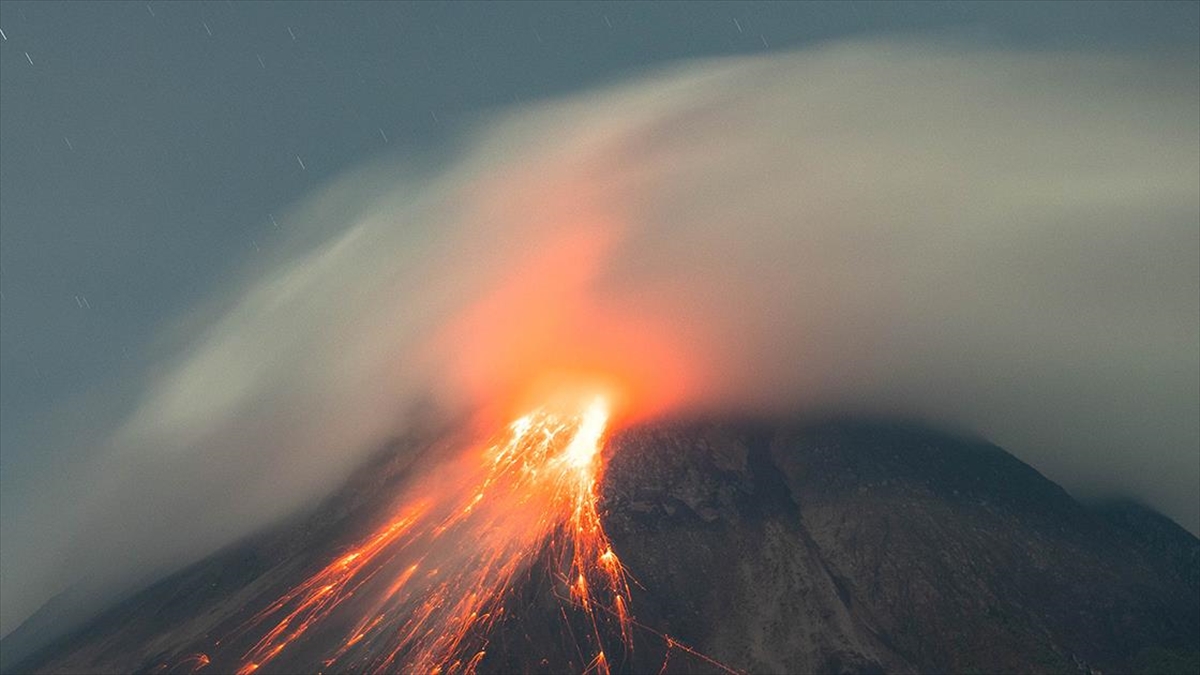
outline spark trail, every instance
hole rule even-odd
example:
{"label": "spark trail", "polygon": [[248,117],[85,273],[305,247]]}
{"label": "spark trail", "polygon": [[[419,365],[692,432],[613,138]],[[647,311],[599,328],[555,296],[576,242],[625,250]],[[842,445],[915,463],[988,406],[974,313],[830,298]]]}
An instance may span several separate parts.
{"label": "spark trail", "polygon": [[[603,441],[610,414],[608,401],[601,396],[559,398],[518,418],[492,440],[440,474],[444,482],[410,498],[387,523],[254,616],[241,631],[268,629],[243,655],[240,675],[256,672],[319,625],[351,626],[337,648],[322,661],[326,668],[367,672],[474,673],[486,653],[489,630],[504,617],[504,603],[518,577],[548,552],[571,605],[585,617],[589,635],[576,636],[590,672],[606,674],[611,668],[604,647],[606,640],[620,639],[627,650],[632,648],[632,621],[628,609],[629,591],[626,574],[603,529],[597,506]],[[352,597],[359,599],[349,620],[338,609]]]}

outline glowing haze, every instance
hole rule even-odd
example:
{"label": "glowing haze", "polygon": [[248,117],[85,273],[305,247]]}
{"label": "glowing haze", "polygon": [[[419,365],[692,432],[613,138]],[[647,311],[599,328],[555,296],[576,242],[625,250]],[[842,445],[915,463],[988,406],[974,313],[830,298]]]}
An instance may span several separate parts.
{"label": "glowing haze", "polygon": [[74,440],[108,448],[96,464],[77,468],[62,483],[84,499],[42,508],[37,536],[6,540],[6,588],[17,581],[50,589],[88,576],[98,588],[190,561],[322,495],[401,427],[417,402],[512,420],[558,382],[587,380],[609,389],[617,424],[677,411],[883,414],[909,416],[977,431],[1081,495],[1114,492],[1136,496],[1200,532],[1200,98],[1196,60],[1049,52],[1022,53],[897,41],[838,44],[784,56],[695,62],[610,87],[508,111],[466,133],[459,154],[438,168],[394,164],[370,166],[315,195],[287,220],[299,229],[271,263],[249,269],[173,329],[137,409],[119,424]]}

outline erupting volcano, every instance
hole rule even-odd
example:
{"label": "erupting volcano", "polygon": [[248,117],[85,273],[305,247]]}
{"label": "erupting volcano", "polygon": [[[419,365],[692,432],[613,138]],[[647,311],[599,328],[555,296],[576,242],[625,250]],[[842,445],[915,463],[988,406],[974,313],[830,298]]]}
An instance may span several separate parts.
{"label": "erupting volcano", "polygon": [[987,3],[838,10],[801,3],[623,3],[145,3],[0,3],[2,340],[0,370],[0,675],[558,674],[1200,673],[1200,102],[1200,3],[993,11]]}
{"label": "erupting volcano", "polygon": [[[682,420],[631,423],[619,398],[588,393],[547,397],[489,435],[472,431],[476,443],[462,442],[452,429],[398,439],[311,512],[262,532],[145,588],[14,667],[11,672],[182,673],[676,673],[753,672],[1195,672],[1196,570],[1200,541],[1161,516],[1138,508],[1088,509],[1024,463],[986,443],[901,424],[846,422],[800,426],[778,421]],[[1115,623],[1109,608],[1127,612]]]}
{"label": "erupting volcano", "polygon": [[[351,625],[338,649],[322,660],[327,669],[375,672],[472,673],[486,653],[489,630],[504,616],[504,600],[517,578],[548,551],[554,564],[566,611],[581,612],[590,628],[588,634],[575,636],[582,655],[586,650],[589,672],[609,673],[605,644],[616,639],[629,649],[632,645],[626,574],[604,531],[597,507],[602,445],[610,416],[610,401],[603,394],[562,394],[515,420],[480,449],[473,449],[441,473],[451,479],[405,500],[389,522],[254,616],[241,631],[267,631],[244,654],[240,674],[254,673],[321,624]],[[368,612],[358,617],[342,617],[344,603],[353,596],[369,597]]]}

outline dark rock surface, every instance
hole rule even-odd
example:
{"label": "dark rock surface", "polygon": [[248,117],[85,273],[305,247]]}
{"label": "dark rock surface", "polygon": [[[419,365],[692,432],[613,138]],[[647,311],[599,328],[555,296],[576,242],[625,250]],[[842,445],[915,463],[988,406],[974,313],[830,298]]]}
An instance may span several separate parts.
{"label": "dark rock surface", "polygon": [[995,446],[896,424],[834,423],[807,427],[704,425],[665,427],[614,438],[609,474],[610,532],[623,559],[648,590],[674,624],[674,634],[721,660],[755,672],[1158,672],[1195,672],[1200,662],[1200,596],[1195,583],[1200,541],[1160,515],[1146,511],[1090,511],[1037,472]]}
{"label": "dark rock surface", "polygon": [[[842,422],[818,424],[674,422],[625,431],[610,439],[603,495],[606,529],[635,582],[631,607],[639,622],[633,653],[611,655],[616,670],[712,672],[719,666],[666,644],[662,634],[738,670],[768,673],[983,672],[1200,672],[1200,541],[1159,514],[1126,502],[1087,508],[1031,468],[993,445],[899,424]],[[320,508],[202,561],[153,585],[10,668],[9,672],[128,672],[193,668],[187,655],[207,651],[224,628],[362,531],[385,508],[404,476],[404,468],[380,459]],[[555,591],[536,570],[512,599],[514,619],[501,626],[480,669],[501,672],[582,670],[580,661],[558,638]],[[280,672],[316,671],[319,662],[280,661]],[[231,666],[216,659],[204,672],[222,672]]]}

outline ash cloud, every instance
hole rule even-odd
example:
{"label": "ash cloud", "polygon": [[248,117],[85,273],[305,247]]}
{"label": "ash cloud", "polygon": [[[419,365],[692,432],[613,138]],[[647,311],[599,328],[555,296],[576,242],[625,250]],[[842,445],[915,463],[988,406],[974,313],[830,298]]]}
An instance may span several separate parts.
{"label": "ash cloud", "polygon": [[1200,532],[1200,69],[1194,57],[1009,51],[907,41],[839,43],[788,55],[693,62],[597,90],[509,111],[465,133],[461,154],[441,168],[375,164],[343,179],[298,207],[287,220],[296,233],[269,264],[249,269],[169,331],[135,410],[119,423],[73,441],[103,445],[95,462],[75,468],[5,536],[4,597],[22,594],[29,612],[54,589],[73,583],[108,589],[183,564],[287,514],[333,488],[365,456],[403,428],[409,407],[433,398],[447,411],[467,410],[508,397],[534,372],[574,368],[614,374],[626,383],[635,415],[683,411],[882,414],[906,416],[977,431],[1080,495],[1128,493]]}

